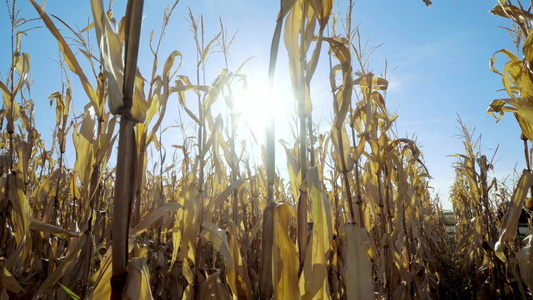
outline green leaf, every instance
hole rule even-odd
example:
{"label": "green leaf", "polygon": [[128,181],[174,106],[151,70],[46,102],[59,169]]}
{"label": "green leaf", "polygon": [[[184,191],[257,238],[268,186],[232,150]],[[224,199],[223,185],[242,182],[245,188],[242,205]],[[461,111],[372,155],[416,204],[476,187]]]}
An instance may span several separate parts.
{"label": "green leaf", "polygon": [[76,300],[80,300],[80,297],[78,296],[73,292],[65,286],[63,284],[59,283],[58,283],[67,293],[67,294],[71,296],[72,299]]}

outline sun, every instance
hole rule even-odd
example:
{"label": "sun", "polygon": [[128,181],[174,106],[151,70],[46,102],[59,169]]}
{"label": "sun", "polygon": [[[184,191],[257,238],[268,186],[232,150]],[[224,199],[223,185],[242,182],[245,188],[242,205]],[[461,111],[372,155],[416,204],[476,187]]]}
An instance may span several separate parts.
{"label": "sun", "polygon": [[289,92],[284,92],[280,89],[270,89],[267,83],[260,82],[252,79],[248,84],[247,90],[240,101],[237,102],[236,108],[244,124],[250,132],[259,142],[263,142],[266,130],[271,118],[274,118],[276,126],[276,132],[285,131],[284,127],[287,126],[289,115],[290,117],[291,98]]}

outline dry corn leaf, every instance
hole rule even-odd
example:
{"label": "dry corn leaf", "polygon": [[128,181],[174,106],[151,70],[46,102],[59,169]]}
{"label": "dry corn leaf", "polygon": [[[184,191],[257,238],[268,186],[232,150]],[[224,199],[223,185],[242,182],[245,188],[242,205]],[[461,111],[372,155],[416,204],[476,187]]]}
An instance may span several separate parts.
{"label": "dry corn leaf", "polygon": [[33,230],[37,231],[44,232],[55,235],[56,236],[64,238],[79,237],[79,234],[71,232],[71,231],[64,229],[58,226],[55,226],[50,224],[44,223],[38,220],[32,219],[30,225],[30,229]]}
{"label": "dry corn leaf", "polygon": [[346,130],[344,122],[339,129],[338,127],[332,126],[331,133],[331,137],[334,147],[336,155],[333,157],[336,169],[340,172],[349,172],[353,169],[354,165],[354,160],[351,154],[351,145]]}
{"label": "dry corn leaf", "polygon": [[511,19],[517,23],[523,25],[525,21],[533,19],[533,14],[514,5],[507,3],[507,1],[501,1],[499,0],[497,5],[491,11],[492,14]]}
{"label": "dry corn leaf", "polygon": [[96,127],[96,115],[95,108],[93,103],[89,103],[85,108],[85,116],[78,134],[76,125],[73,132],[73,138],[77,157],[74,168],[74,172],[79,176],[79,179],[83,186],[89,186],[90,182],[91,174],[93,170],[93,143],[95,142],[97,134]]}
{"label": "dry corn leaf", "polygon": [[95,300],[110,299],[111,295],[111,287],[110,282],[112,275],[112,245],[107,250],[103,258],[100,263],[100,267],[98,271],[93,274],[92,280],[95,284],[95,288],[90,297],[91,300]]}
{"label": "dry corn leaf", "polygon": [[67,270],[71,264],[76,264],[81,254],[81,250],[89,240],[89,236],[84,234],[76,242],[75,240],[75,245],[70,252],[65,258],[57,267],[46,279],[39,287],[39,288],[34,296],[38,296],[44,293],[52,290],[57,282],[67,273]]}
{"label": "dry corn leaf", "polygon": [[[330,44],[330,48],[340,63],[340,69],[342,70],[344,86],[337,92],[335,98],[338,103],[334,105],[335,109],[335,118],[333,123],[336,128],[340,128],[344,122],[351,100],[353,82],[352,78],[351,57],[350,50],[342,43],[332,38],[325,38],[324,40]],[[330,82],[335,82],[334,73],[330,74]]]}
{"label": "dry corn leaf", "polygon": [[150,286],[150,276],[147,264],[146,263],[145,258],[140,258],[136,257],[131,259],[128,264],[127,269],[127,275],[126,284],[124,288],[124,299],[137,300],[148,300],[153,299],[152,292]]}
{"label": "dry corn leaf", "polygon": [[371,73],[369,73],[369,74],[361,76],[353,82],[354,85],[358,85],[362,87],[367,88],[374,90],[386,90],[388,87],[388,81],[385,79],[375,76]]}
{"label": "dry corn leaf", "polygon": [[292,192],[293,199],[298,199],[300,192],[299,192],[302,179],[299,163],[298,154],[299,152],[297,144],[291,149],[288,148],[288,144],[285,140],[280,140],[281,145],[284,147],[286,153],[287,159],[287,167],[289,175],[290,184]]}
{"label": "dry corn leaf", "polygon": [[298,283],[298,271],[299,267],[298,263],[299,259],[296,247],[289,236],[289,225],[292,219],[296,219],[296,213],[293,207],[287,204],[277,202],[273,212],[273,222],[274,226],[273,230],[272,259],[272,282],[274,289],[274,294],[272,299],[300,299],[300,293]]}
{"label": "dry corn leaf", "polygon": [[16,294],[21,292],[25,292],[24,290],[15,277],[6,269],[5,264],[5,260],[2,256],[2,258],[0,258],[0,281],[2,289],[5,289],[11,292]]}
{"label": "dry corn leaf", "polygon": [[204,220],[202,227],[202,231],[200,235],[203,238],[212,243],[214,248],[224,257],[227,269],[233,269],[234,262],[232,256],[230,252],[229,245],[225,231],[221,229],[213,223]]}
{"label": "dry corn leaf", "polygon": [[330,299],[329,285],[327,276],[326,255],[330,250],[330,247],[333,236],[331,209],[329,201],[325,196],[322,189],[322,185],[319,181],[318,171],[317,167],[312,167],[308,169],[306,177],[308,184],[308,189],[311,200],[311,212],[313,223],[309,245],[305,259],[303,270],[299,281],[300,293],[303,299]]}
{"label": "dry corn leaf", "polygon": [[215,296],[215,299],[231,299],[229,293],[217,294],[217,288],[220,284],[216,283],[220,280],[220,276],[221,270],[217,270],[215,273],[207,275],[207,277],[204,282],[201,283],[198,289],[199,291],[198,295],[196,295],[196,299],[212,299],[213,296]]}
{"label": "dry corn leaf", "polygon": [[243,184],[246,183],[244,179],[240,178],[233,182],[227,187],[224,190],[215,200],[214,210],[216,210],[220,208],[222,208],[223,204],[230,195],[238,188]]}
{"label": "dry corn leaf", "polygon": [[518,252],[516,256],[518,267],[519,265],[520,275],[522,280],[526,285],[530,291],[533,291],[533,254],[531,250],[533,235],[530,235],[523,240],[526,241],[526,246],[522,247]]}
{"label": "dry corn leaf", "polygon": [[15,94],[10,93],[6,93],[2,90],[3,91],[4,105],[5,109],[3,112],[4,118],[8,119],[7,120],[7,125],[6,129],[8,133],[14,133],[15,129],[15,124],[19,117],[20,113],[20,108],[18,103],[14,99]]}
{"label": "dry corn leaf", "polygon": [[505,243],[513,240],[517,232],[519,219],[524,203],[524,201],[533,182],[533,172],[524,170],[515,190],[507,211],[502,220],[501,232],[498,240],[495,245],[495,253],[502,261],[506,262],[507,259],[504,253]]}
{"label": "dry corn leaf", "polygon": [[119,109],[124,105],[123,101],[124,69],[124,63],[122,53],[123,42],[117,32],[114,31],[109,20],[108,16],[105,12],[103,2],[102,0],[91,0],[91,4],[96,34],[101,56],[101,62],[108,74],[108,80],[109,84],[108,91],[109,107],[112,113],[117,114]]}
{"label": "dry corn leaf", "polygon": [[30,69],[30,58],[29,53],[22,53],[21,50],[21,36],[22,34],[26,35],[26,33],[24,32],[18,31],[16,34],[16,50],[13,57],[13,65],[17,70],[20,76],[24,78],[25,78]]}
{"label": "dry corn leaf", "polygon": [[39,14],[42,19],[49,30],[54,36],[58,42],[59,46],[70,69],[73,72],[78,76],[85,91],[90,100],[94,103],[98,112],[100,111],[99,103],[98,103],[96,95],[86,76],[85,75],[74,54],[61,34],[55,25],[49,17],[44,11],[34,0],[30,0],[30,1]]}
{"label": "dry corn leaf", "polygon": [[195,276],[193,269],[196,266],[195,255],[197,241],[196,234],[199,218],[199,200],[198,187],[194,184],[190,184],[189,186],[185,187],[180,198],[183,198],[183,217],[181,218],[179,226],[182,230],[180,245],[181,258],[183,262],[182,271],[189,284],[194,284]]}
{"label": "dry corn leaf", "polygon": [[307,68],[305,61],[305,56],[310,43],[314,35],[315,17],[314,13],[310,7],[304,11],[305,4],[301,1],[297,1],[290,12],[286,20],[284,35],[284,41],[289,57],[289,67],[292,84],[295,96],[298,102],[298,115],[302,117],[310,114],[312,110],[312,104],[310,96],[309,86],[306,82],[305,78],[306,74],[304,72]]}
{"label": "dry corn leaf", "polygon": [[369,236],[365,229],[361,228],[356,224],[350,224],[348,223],[344,225],[344,236],[346,240],[346,261],[345,265],[346,283],[346,294],[348,299],[360,300],[367,299],[375,299],[372,280],[372,265],[369,259],[365,245],[369,243]]}
{"label": "dry corn leaf", "polygon": [[241,254],[238,239],[238,234],[237,227],[233,221],[228,221],[228,226],[227,230],[229,234],[229,247],[233,262],[233,266],[227,266],[227,279],[235,299],[252,299],[252,287],[246,263]]}
{"label": "dry corn leaf", "polygon": [[332,10],[333,6],[333,0],[310,0],[309,3],[315,12],[316,12],[318,20],[319,23],[321,28],[325,28],[328,23]]}
{"label": "dry corn leaf", "polygon": [[176,211],[184,207],[180,204],[175,202],[169,202],[162,205],[153,210],[144,217],[142,221],[129,231],[131,235],[137,235],[141,233],[152,226],[152,224],[168,212],[172,211]]}
{"label": "dry corn leaf", "polygon": [[[533,83],[530,72],[527,68],[523,68],[523,61],[518,59],[515,55],[506,49],[502,49],[494,54],[490,61],[490,67],[493,72],[502,75],[502,81],[505,89],[510,97],[509,99],[502,99],[494,100],[490,105],[486,112],[494,116],[494,112],[500,113],[498,120],[502,118],[504,111],[509,111],[514,113],[523,132],[531,142],[533,139],[533,101],[531,100],[533,96]],[[503,74],[494,68],[495,60],[495,56],[499,53],[503,53],[511,60],[505,64]],[[505,106],[506,103],[512,107]]]}
{"label": "dry corn leaf", "polygon": [[[7,184],[2,184],[2,190],[5,198],[8,198],[13,206],[12,218],[14,235],[18,246],[20,247],[25,240],[27,235],[29,234],[30,218],[30,208],[24,192],[25,188],[24,179],[21,172],[13,172],[8,174],[7,179]],[[8,196],[4,193],[9,192]]]}

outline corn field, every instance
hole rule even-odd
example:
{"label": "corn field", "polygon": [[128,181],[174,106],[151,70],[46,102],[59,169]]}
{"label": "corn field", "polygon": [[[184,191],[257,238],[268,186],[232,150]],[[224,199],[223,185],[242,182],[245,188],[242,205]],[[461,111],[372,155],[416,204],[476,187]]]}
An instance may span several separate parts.
{"label": "corn field", "polygon": [[[160,45],[173,13],[188,9],[177,0],[164,11],[161,33],[151,33],[149,42],[140,39],[143,12],[150,3],[139,0],[127,0],[126,12],[115,12],[101,0],[91,0],[90,22],[80,29],[47,12],[36,0],[29,0],[43,32],[52,35],[59,45],[62,83],[48,98],[56,123],[48,148],[41,130],[36,128],[29,53],[23,52],[28,20],[20,19],[15,2],[7,2],[11,24],[11,66],[0,84],[3,100],[0,123],[0,299],[532,299],[533,284],[532,236],[517,235],[518,218],[524,206],[531,215],[533,191],[532,150],[528,147],[533,139],[533,67],[533,14],[518,1],[499,0],[491,13],[509,19],[520,57],[505,49],[495,53],[489,68],[500,76],[508,98],[491,101],[487,112],[500,119],[506,111],[514,114],[520,126],[524,143],[525,167],[513,186],[489,177],[494,164],[482,151],[473,131],[459,119],[464,150],[456,155],[456,178],[450,194],[456,221],[455,236],[447,235],[441,201],[431,194],[430,177],[417,141],[399,136],[393,129],[398,116],[388,111],[384,95],[388,87],[386,72],[381,77],[370,72],[368,48],[362,47],[358,28],[352,25],[352,0],[346,12],[338,12],[334,0],[281,0],[271,44],[269,69],[264,71],[270,89],[274,89],[276,72],[289,72],[295,109],[292,140],[276,140],[274,118],[265,130],[265,141],[257,141],[262,154],[259,163],[250,158],[252,140],[239,139],[238,128],[244,126],[238,112],[238,98],[247,94],[246,58],[236,69],[227,62],[235,36],[228,35],[222,22],[214,37],[205,34],[204,19],[188,11],[191,34],[196,46],[196,57],[185,57],[177,50],[160,54]],[[320,64],[328,67],[330,100],[333,111],[330,130],[321,132],[313,113],[312,79]],[[179,143],[172,145],[173,157],[167,158],[167,144],[162,138],[167,118],[178,118],[174,127],[180,134]],[[137,68],[139,47],[149,47],[153,58],[152,70]],[[183,60],[195,60],[196,74],[183,74],[180,68]],[[214,70],[207,62],[211,55],[225,61],[225,68]],[[285,149],[287,165],[276,165],[275,148]],[[506,60],[503,72],[494,68],[496,58]],[[278,55],[288,55],[288,65],[276,65]],[[85,104],[83,113],[75,115],[74,102]],[[79,98],[73,96],[74,80],[82,90]],[[206,74],[220,74],[211,83],[206,82]],[[65,162],[71,146],[75,162]],[[497,212],[500,207],[506,208],[501,217]]]}

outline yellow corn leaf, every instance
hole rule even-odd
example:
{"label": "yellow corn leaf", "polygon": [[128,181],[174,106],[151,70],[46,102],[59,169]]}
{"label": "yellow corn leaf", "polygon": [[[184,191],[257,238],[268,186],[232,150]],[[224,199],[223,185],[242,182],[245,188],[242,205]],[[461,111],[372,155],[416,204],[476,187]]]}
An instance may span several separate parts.
{"label": "yellow corn leaf", "polygon": [[304,84],[303,79],[303,75],[300,57],[299,40],[300,29],[303,16],[303,11],[301,7],[302,3],[296,3],[293,7],[288,16],[285,23],[284,40],[285,45],[289,58],[289,68],[292,84],[295,90],[296,98],[301,99],[303,95],[297,95],[303,93],[303,88]]}
{"label": "yellow corn leaf", "polygon": [[524,203],[524,201],[533,182],[533,172],[524,170],[512,197],[507,211],[502,220],[501,232],[498,240],[495,245],[495,253],[502,261],[506,262],[507,260],[504,253],[505,243],[513,240],[516,235],[520,216]]}
{"label": "yellow corn leaf", "polygon": [[[312,74],[308,74],[308,81],[306,81],[305,74],[306,65],[305,56],[312,40],[314,36],[314,30],[316,22],[316,16],[312,8],[308,6],[303,1],[299,1],[293,7],[286,21],[284,36],[285,45],[289,56],[289,68],[295,96],[298,102],[298,115],[301,117],[309,115],[312,110],[312,104],[310,94],[309,82],[311,78]],[[303,6],[307,7],[304,14]],[[301,36],[303,40],[299,40]]]}
{"label": "yellow corn leaf", "polygon": [[111,288],[110,281],[112,277],[112,245],[107,250],[101,262],[100,263],[100,267],[98,271],[94,273],[91,279],[95,283],[95,287],[93,292],[90,296],[90,300],[97,299],[99,300],[104,299],[109,299],[111,295]]}
{"label": "yellow corn leaf", "polygon": [[211,134],[205,145],[206,146],[202,149],[202,153],[200,153],[200,157],[204,158],[205,156],[211,148],[212,146],[217,149],[218,149],[217,145],[214,144],[215,139],[220,136],[220,132],[218,128],[220,127],[223,121],[222,116],[218,115],[215,121],[213,128],[211,128]]}
{"label": "yellow corn leaf", "polygon": [[96,124],[96,114],[93,102],[86,105],[85,119],[82,122],[79,134],[74,129],[73,134],[73,138],[77,157],[74,168],[74,172],[76,172],[83,186],[88,186],[93,168],[93,144],[96,138],[97,131]]}
{"label": "yellow corn leaf", "polygon": [[338,154],[333,157],[334,159],[335,166],[339,172],[349,172],[353,169],[354,165],[354,160],[351,155],[351,147],[344,123],[342,123],[341,128],[337,129],[334,125],[331,130],[331,134],[332,140],[336,154]]}
{"label": "yellow corn leaf", "polygon": [[[56,169],[46,177],[43,178],[40,183],[38,188],[33,192],[32,197],[37,200],[43,203],[46,203],[47,198],[56,192],[52,192],[56,185],[57,181],[60,176],[66,176],[66,171],[60,169]],[[45,223],[49,223],[52,217],[53,204],[51,203],[54,201],[50,201],[43,214],[41,220]]]}
{"label": "yellow corn leaf", "polygon": [[179,245],[180,247],[183,231],[180,225],[182,222],[183,214],[183,210],[182,210],[178,212],[176,217],[175,226],[172,230],[172,236],[173,250],[172,254],[170,267],[169,270],[171,270],[178,257]]}
{"label": "yellow corn leaf", "polygon": [[204,111],[208,112],[210,108],[216,101],[219,97],[220,93],[223,91],[224,87],[228,85],[230,80],[233,76],[233,74],[226,71],[226,69],[223,69],[222,74],[217,77],[214,82],[209,88],[209,91],[205,99],[202,104]]}
{"label": "yellow corn leaf", "polygon": [[288,144],[285,140],[280,140],[280,142],[285,149],[287,157],[287,166],[289,174],[290,185],[292,191],[293,199],[298,199],[300,193],[299,190],[301,182],[301,174],[299,165],[298,154],[298,149],[296,145],[294,149],[289,149],[287,145]]}
{"label": "yellow corn leaf", "polygon": [[202,226],[203,229],[200,235],[203,238],[211,242],[216,250],[222,254],[224,258],[228,269],[233,268],[234,263],[230,252],[229,245],[227,239],[226,232],[218,227],[218,226],[205,220]]}
{"label": "yellow corn leaf", "polygon": [[135,235],[140,234],[151,226],[155,222],[165,214],[171,211],[176,211],[184,207],[180,204],[175,202],[170,202],[161,205],[146,215],[140,223],[130,230],[130,234]]}
{"label": "yellow corn leaf", "polygon": [[143,123],[147,121],[146,117],[150,104],[146,101],[144,91],[144,79],[137,68],[137,74],[134,87],[131,112],[133,118],[139,123]]}
{"label": "yellow corn leaf", "polygon": [[187,108],[188,107],[183,106],[183,107],[186,112],[191,118],[192,119],[199,125],[202,126],[204,126],[204,122],[199,119],[194,113]]}
{"label": "yellow corn leaf", "polygon": [[150,287],[150,276],[148,268],[146,263],[145,258],[140,258],[136,257],[131,259],[128,264],[127,269],[127,275],[126,284],[124,288],[124,299],[139,299],[146,300],[153,299],[152,293]]}
{"label": "yellow corn leaf", "polygon": [[[296,2],[296,0],[280,0],[280,11],[277,18],[276,25],[271,44],[270,58],[269,67],[268,79],[269,83],[269,87],[272,88],[274,79],[275,68],[278,54],[280,37],[281,35],[281,31],[283,20],[292,8]],[[272,137],[272,145],[274,139]]]}
{"label": "yellow corn leaf", "polygon": [[297,217],[293,207],[287,204],[280,203],[276,203],[273,213],[273,220],[274,228],[273,232],[272,257],[272,281],[274,288],[274,295],[272,299],[300,299],[300,294],[298,280],[299,259],[296,247],[289,236],[289,224],[292,219]]}
{"label": "yellow corn leaf", "polygon": [[174,63],[175,59],[178,55],[180,59],[180,62],[177,68],[179,70],[183,62],[183,58],[181,53],[179,51],[175,50],[170,54],[165,63],[163,70],[163,86],[165,90],[166,97],[168,98],[170,82],[171,77],[172,79],[172,74],[170,74],[171,69],[174,65]]}
{"label": "yellow corn leaf", "polygon": [[204,282],[200,283],[198,290],[200,292],[196,295],[196,299],[213,299],[213,295],[215,299],[230,300],[231,296],[228,290],[223,288],[222,284],[220,282],[220,275],[222,270],[218,269],[215,273],[208,275]]}
{"label": "yellow corn leaf", "polygon": [[182,270],[184,276],[187,280],[189,284],[194,284],[195,276],[193,269],[196,263],[195,259],[196,239],[196,233],[198,221],[199,206],[198,187],[193,184],[188,185],[181,193],[180,198],[183,198],[183,216],[179,225],[182,230],[182,234],[180,244],[181,257],[183,261]]}
{"label": "yellow corn leaf", "polygon": [[[348,111],[351,100],[352,91],[353,83],[352,77],[351,58],[350,50],[342,43],[332,38],[325,38],[324,40],[330,44],[330,48],[336,57],[339,61],[343,76],[343,86],[337,93],[335,98],[338,104],[336,105],[335,118],[333,123],[336,128],[340,128],[345,118]],[[330,78],[330,82],[332,79],[334,83],[334,78]]]}
{"label": "yellow corn leaf", "polygon": [[50,99],[50,106],[51,108],[55,99],[56,101],[56,125],[57,123],[59,128],[61,128],[62,127],[63,115],[65,111],[65,104],[63,100],[63,95],[57,91],[55,91],[47,98]]}
{"label": "yellow corn leaf", "polygon": [[7,290],[16,294],[20,292],[25,292],[21,285],[19,283],[13,275],[6,269],[5,264],[5,258],[1,256],[0,261],[0,283],[2,288]]}
{"label": "yellow corn leaf", "polygon": [[365,229],[359,227],[355,224],[347,224],[344,225],[344,235],[346,239],[346,262],[345,266],[346,282],[346,290],[347,298],[356,300],[369,299],[375,299],[373,288],[372,275],[372,265],[367,254],[364,244],[369,242],[369,236]]}
{"label": "yellow corn leaf", "polygon": [[[533,130],[532,126],[533,122],[533,103],[516,99],[510,98],[505,99],[497,99],[492,101],[486,113],[493,115],[492,116],[496,117],[494,113],[495,112],[499,113],[496,123],[503,117],[504,112],[513,112],[525,136],[531,141],[533,141]],[[511,105],[507,107],[505,104]]]}
{"label": "yellow corn leaf", "polygon": [[233,293],[233,299],[252,299],[252,287],[250,279],[248,273],[246,263],[242,257],[238,241],[237,231],[237,227],[233,221],[229,221],[228,224],[229,242],[230,252],[234,262],[233,267],[227,266],[227,279]]}
{"label": "yellow corn leaf", "polygon": [[79,257],[81,253],[81,249],[84,247],[87,242],[91,242],[88,235],[82,235],[80,239],[76,243],[69,253],[62,261],[57,267],[44,281],[40,286],[37,291],[35,295],[36,297],[46,292],[52,290],[56,282],[62,278],[65,274],[68,268],[73,264],[77,264]]}
{"label": "yellow corn leaf", "polygon": [[93,102],[98,112],[100,111],[98,104],[97,97],[93,89],[83,71],[76,58],[74,54],[61,34],[57,28],[49,17],[44,11],[34,0],[30,0],[30,1],[39,14],[41,18],[49,30],[54,36],[58,42],[60,48],[71,71],[75,73],[79,78],[84,89],[91,102]]}
{"label": "yellow corn leaf", "polygon": [[30,208],[24,192],[25,188],[24,178],[21,172],[11,172],[7,177],[7,185],[4,184],[2,188],[4,194],[9,191],[9,196],[7,197],[13,206],[12,218],[14,235],[18,246],[25,241],[30,225]]}
{"label": "yellow corn leaf", "polygon": [[[303,26],[303,34],[303,47],[301,42],[300,45],[300,53],[305,57],[310,48],[311,42],[317,39],[315,32],[317,17],[314,10],[312,6],[309,6],[309,4],[305,3],[307,1],[302,1],[302,5],[306,5],[306,11],[307,15],[305,17]],[[302,64],[302,69],[305,70],[305,62],[303,66]]]}
{"label": "yellow corn leaf", "polygon": [[[154,117],[161,108],[160,97],[159,99],[159,94],[154,94],[150,100],[150,102],[146,103],[147,107],[146,114],[146,123],[141,123],[137,124],[137,129],[142,129],[140,133],[137,133],[137,137],[140,134],[146,138],[146,134],[148,131],[149,126],[148,126]],[[137,141],[140,141],[139,137]]]}
{"label": "yellow corn leaf", "polygon": [[526,39],[523,43],[523,48],[522,46],[524,56],[527,60],[529,63],[533,62],[533,31],[530,31]]}
{"label": "yellow corn leaf", "polygon": [[103,0],[91,0],[91,4],[95,27],[95,30],[100,51],[101,58],[101,62],[108,74],[108,80],[109,84],[108,89],[109,106],[110,110],[113,114],[117,114],[119,108],[123,107],[123,96],[124,66],[122,51],[123,42],[118,35],[112,28],[108,17],[104,10]]}
{"label": "yellow corn leaf", "polygon": [[289,12],[297,1],[298,0],[281,0],[280,3],[280,11],[277,19],[278,21],[284,19],[285,17]]}
{"label": "yellow corn leaf", "polygon": [[16,92],[11,93],[7,87],[0,81],[0,89],[1,89],[4,102],[5,109],[1,112],[8,121],[7,128],[8,133],[13,133],[15,129],[15,123],[19,116],[19,111],[20,109],[18,103],[14,99]]}
{"label": "yellow corn leaf", "polygon": [[310,167],[307,172],[306,178],[308,182],[308,193],[311,199],[311,213],[313,221],[313,226],[302,273],[299,280],[300,293],[303,299],[330,299],[329,288],[327,276],[326,254],[330,249],[331,242],[333,238],[331,207],[329,201],[325,196],[322,189],[322,184],[319,180],[318,171],[317,167]]}
{"label": "yellow corn leaf", "polygon": [[20,53],[19,55],[15,54],[13,58],[14,60],[14,64],[19,73],[21,77],[25,79],[26,78],[30,68],[30,57],[29,53]]}
{"label": "yellow corn leaf", "polygon": [[89,102],[85,107],[84,119],[81,125],[80,132],[81,136],[83,136],[88,142],[92,144],[96,140],[97,134],[97,125],[96,127],[97,119],[97,113],[93,104]]}
{"label": "yellow corn leaf", "polygon": [[523,101],[531,102],[529,97],[533,96],[533,84],[529,75],[523,68],[523,62],[519,60],[513,55],[509,52],[505,50],[500,50],[505,53],[512,60],[505,64],[503,72],[503,84],[505,89],[511,98],[516,99],[515,94],[516,90]]}
{"label": "yellow corn leaf", "polygon": [[[198,93],[198,88],[190,82],[190,79],[186,76],[177,76],[177,78],[175,81],[175,85],[170,89],[170,93],[177,92],[179,102],[182,107],[186,106],[186,103],[185,92],[189,90],[192,90]],[[208,87],[204,86],[203,87],[204,92],[208,92],[209,91]]]}
{"label": "yellow corn leaf", "polygon": [[4,102],[9,102],[12,97],[11,93],[8,88],[9,87],[6,87],[4,83],[0,81],[0,89],[2,92],[2,94]]}
{"label": "yellow corn leaf", "polygon": [[511,19],[519,24],[524,24],[524,21],[533,19],[533,15],[528,11],[519,8],[513,5],[507,3],[507,1],[498,1],[499,3],[491,11],[492,14]]}
{"label": "yellow corn leaf", "polygon": [[109,122],[108,121],[106,133],[98,135],[98,141],[97,147],[95,147],[97,151],[95,155],[95,164],[100,165],[102,169],[106,169],[104,163],[108,161],[113,148],[114,143],[117,137],[114,133],[114,129],[117,122],[117,117],[113,116]]}
{"label": "yellow corn leaf", "polygon": [[219,32],[204,48],[203,46],[203,50],[200,55],[200,59],[198,61],[197,66],[200,67],[202,63],[206,63],[208,58],[211,54],[212,53],[211,48],[216,41],[218,41],[219,36],[223,33],[221,32]]}
{"label": "yellow corn leaf", "polygon": [[[127,51],[127,69],[124,62],[122,50],[123,42],[118,32],[115,32],[112,27],[108,15],[104,12],[103,0],[91,0],[91,4],[98,44],[99,46],[102,64],[108,74],[108,102],[110,110],[113,114],[119,114],[121,109],[130,110],[133,118],[140,123],[144,123],[146,116],[147,105],[143,92],[140,88],[136,78],[138,73],[135,67],[137,60],[136,50],[133,49],[139,45],[134,38],[130,40]],[[134,90],[128,93],[133,92],[132,104],[125,104],[123,90],[126,75],[126,82],[132,81],[131,86]],[[128,28],[133,36],[138,29],[134,28]],[[138,12],[134,8],[134,13]],[[128,76],[133,76],[130,80]],[[127,74],[123,74],[126,70]]]}
{"label": "yellow corn leaf", "polygon": [[[157,101],[157,107],[159,111],[159,117],[155,124],[152,128],[150,133],[147,139],[147,143],[152,143],[150,142],[157,140],[156,136],[159,128],[163,120],[166,110],[167,102],[169,97],[171,93],[170,84],[173,74],[170,74],[172,68],[174,64],[175,59],[178,55],[180,58],[180,62],[177,68],[178,70],[183,62],[181,53],[177,51],[173,51],[166,60],[163,71],[163,77],[162,81],[158,76],[154,88],[153,98],[151,101]],[[150,116],[150,111],[147,116],[147,123],[149,123],[153,116]],[[161,94],[161,86],[163,89],[163,94]]]}
{"label": "yellow corn leaf", "polygon": [[516,255],[517,262],[520,270],[520,275],[522,280],[527,286],[530,291],[533,291],[533,251],[531,251],[533,237],[530,233],[530,235],[524,239],[528,243],[524,247],[520,249]]}
{"label": "yellow corn leaf", "polygon": [[333,4],[333,0],[310,0],[309,2],[315,12],[316,12],[319,23],[321,28],[325,28],[327,24],[332,11]]}
{"label": "yellow corn leaf", "polygon": [[30,229],[36,231],[44,232],[52,234],[63,238],[78,237],[79,237],[79,234],[71,232],[71,231],[64,229],[60,227],[45,223],[42,222],[34,219],[32,219],[30,225]]}
{"label": "yellow corn leaf", "polygon": [[20,92],[23,88],[24,86],[27,82],[27,74],[22,74],[24,75],[20,78],[15,86],[15,87],[11,94],[13,99],[15,98],[19,91]]}
{"label": "yellow corn leaf", "polygon": [[240,178],[230,184],[215,200],[214,210],[215,210],[222,207],[225,200],[238,188],[243,184],[245,183],[245,179]]}
{"label": "yellow corn leaf", "polygon": [[388,81],[382,78],[375,76],[371,73],[369,73],[369,74],[361,76],[361,77],[355,80],[354,81],[354,85],[357,84],[361,86],[362,87],[369,88],[375,90],[386,90],[388,87]]}

